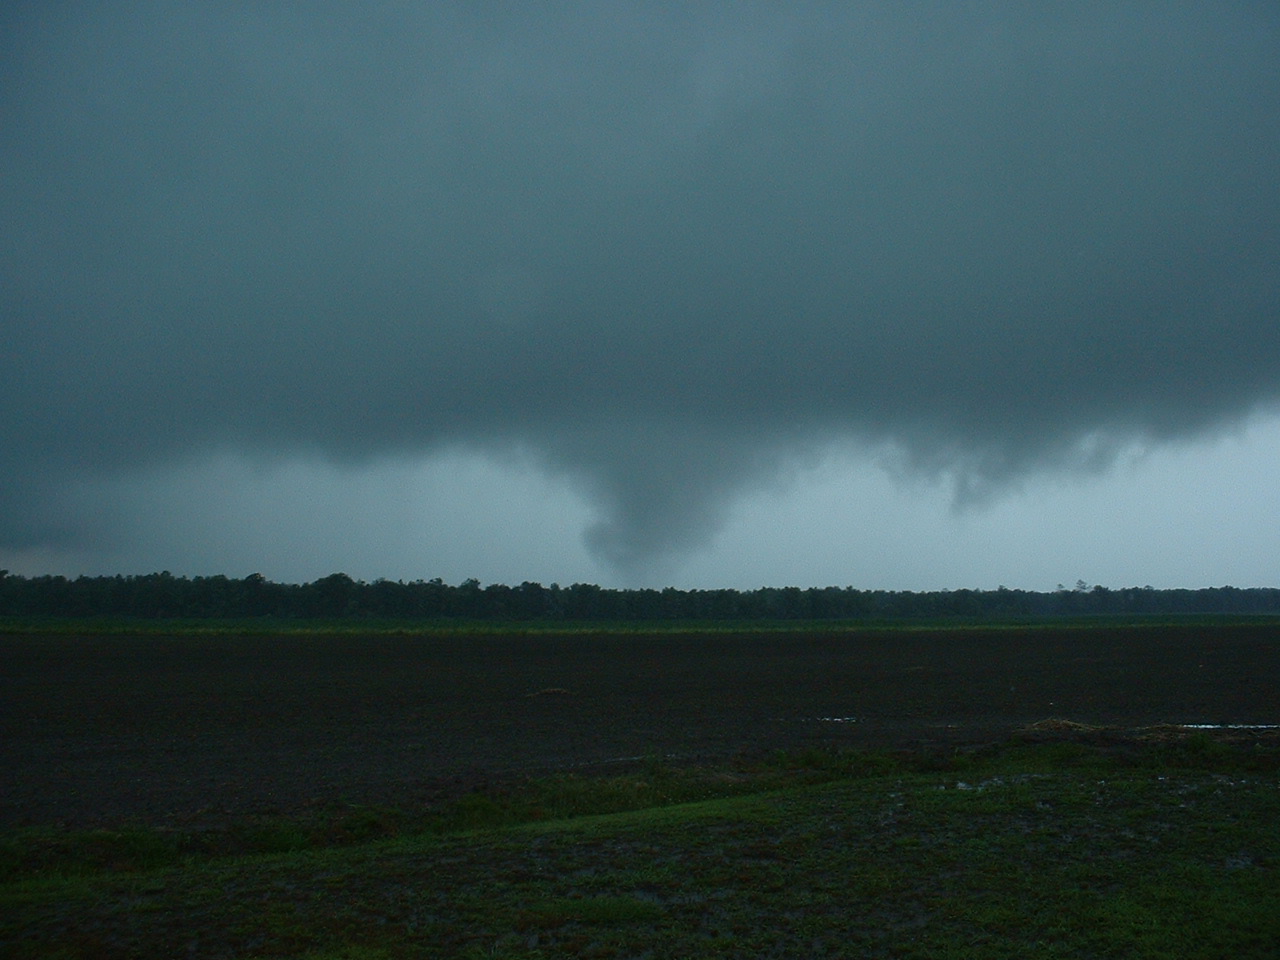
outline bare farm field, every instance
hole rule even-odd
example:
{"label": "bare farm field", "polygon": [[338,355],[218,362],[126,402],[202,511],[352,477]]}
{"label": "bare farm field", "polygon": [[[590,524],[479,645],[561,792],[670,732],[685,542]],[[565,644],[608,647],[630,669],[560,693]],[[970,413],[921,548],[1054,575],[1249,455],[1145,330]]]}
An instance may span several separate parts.
{"label": "bare farm field", "polygon": [[1280,720],[1280,628],[1269,624],[981,627],[946,629],[798,629],[793,632],[580,633],[161,635],[10,634],[0,637],[0,827],[85,826],[291,813],[320,804],[408,804],[502,780],[568,771],[609,773],[644,759],[693,764],[813,748],[857,748],[943,752],[993,741],[1054,718],[1122,732],[1167,725],[1217,724],[1221,735],[1269,737]]}
{"label": "bare farm field", "polygon": [[53,629],[0,636],[0,954],[26,960],[161,957],[350,960],[481,958],[895,957],[899,958],[1274,957],[1280,938],[1280,682],[1280,636],[1270,623],[868,629],[815,626],[775,631],[564,632],[244,633],[194,628],[170,635]]}

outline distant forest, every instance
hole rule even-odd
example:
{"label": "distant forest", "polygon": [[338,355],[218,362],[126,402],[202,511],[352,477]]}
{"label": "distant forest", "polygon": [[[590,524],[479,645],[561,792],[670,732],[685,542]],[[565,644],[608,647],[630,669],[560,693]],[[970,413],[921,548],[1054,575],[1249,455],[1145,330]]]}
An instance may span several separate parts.
{"label": "distant forest", "polygon": [[242,579],[215,576],[186,578],[166,572],[132,576],[24,577],[0,570],[0,617],[274,618],[461,619],[598,621],[659,620],[791,620],[968,617],[992,618],[1061,616],[1181,614],[1280,614],[1280,589],[1223,587],[1199,589],[1108,588],[1080,583],[1051,592],[963,589],[926,592],[865,590],[850,587],[683,590],[675,589],[612,589],[579,582],[567,587],[527,582],[512,586],[467,580],[455,586],[436,580],[362,582],[339,572],[306,584],[275,583],[256,573]]}

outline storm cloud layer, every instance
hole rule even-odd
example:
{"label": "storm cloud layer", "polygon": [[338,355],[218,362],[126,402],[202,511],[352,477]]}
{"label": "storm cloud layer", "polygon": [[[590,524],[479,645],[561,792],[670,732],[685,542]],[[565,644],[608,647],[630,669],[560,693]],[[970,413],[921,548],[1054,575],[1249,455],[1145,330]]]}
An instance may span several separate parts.
{"label": "storm cloud layer", "polygon": [[1125,444],[1185,439],[1231,424],[1280,401],[1280,11],[1271,3],[559,3],[530,5],[390,2],[282,4],[71,3],[10,5],[0,39],[0,543],[15,547],[125,536],[93,494],[138,473],[227,450],[265,459],[318,456],[349,464],[458,449],[524,456],[588,494],[602,517],[585,535],[596,556],[622,570],[699,545],[714,533],[733,499],[836,440],[892,451],[902,469],[949,479],[960,502],[981,499],[1034,471],[1104,467]]}

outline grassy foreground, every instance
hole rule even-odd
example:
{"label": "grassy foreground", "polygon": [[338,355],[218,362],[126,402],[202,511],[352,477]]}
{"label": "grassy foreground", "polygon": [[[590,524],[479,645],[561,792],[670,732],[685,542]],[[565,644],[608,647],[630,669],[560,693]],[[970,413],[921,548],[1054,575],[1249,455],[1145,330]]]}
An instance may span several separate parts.
{"label": "grassy foreground", "polygon": [[418,810],[325,810],[304,818],[206,827],[14,832],[0,843],[0,954],[17,958],[234,957],[375,960],[417,957],[1275,957],[1280,940],[1280,757],[1273,746],[1226,744],[1186,731],[1127,745],[1016,741],[990,750],[940,757],[856,753],[781,755],[764,762],[688,771],[654,763],[612,778],[555,778],[504,785]]}

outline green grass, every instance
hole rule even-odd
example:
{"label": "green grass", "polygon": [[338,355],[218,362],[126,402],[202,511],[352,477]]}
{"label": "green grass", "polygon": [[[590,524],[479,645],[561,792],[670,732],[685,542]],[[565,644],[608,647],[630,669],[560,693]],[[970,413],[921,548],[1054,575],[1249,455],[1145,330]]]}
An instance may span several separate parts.
{"label": "green grass", "polygon": [[0,955],[68,959],[179,955],[334,960],[396,960],[414,957],[988,957],[1272,957],[1280,940],[1280,760],[1273,751],[1194,738],[1105,750],[1078,743],[1014,743],[986,751],[937,757],[825,752],[780,755],[749,766],[681,770],[654,763],[613,778],[556,778],[511,784],[449,801],[430,811],[347,809],[302,820],[233,824],[217,839],[151,829],[10,835],[3,847],[7,876],[0,888]]}

